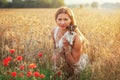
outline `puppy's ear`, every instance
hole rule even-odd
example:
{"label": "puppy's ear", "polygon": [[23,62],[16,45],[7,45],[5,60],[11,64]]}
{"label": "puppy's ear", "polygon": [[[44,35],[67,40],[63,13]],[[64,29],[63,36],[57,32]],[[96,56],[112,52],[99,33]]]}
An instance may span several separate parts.
{"label": "puppy's ear", "polygon": [[65,28],[68,29],[70,27],[68,26]]}
{"label": "puppy's ear", "polygon": [[74,25],[74,28],[77,28],[77,25]]}
{"label": "puppy's ear", "polygon": [[74,31],[77,27],[77,25],[74,25],[73,28]]}
{"label": "puppy's ear", "polygon": [[71,30],[71,25],[70,25],[66,27],[67,30]]}

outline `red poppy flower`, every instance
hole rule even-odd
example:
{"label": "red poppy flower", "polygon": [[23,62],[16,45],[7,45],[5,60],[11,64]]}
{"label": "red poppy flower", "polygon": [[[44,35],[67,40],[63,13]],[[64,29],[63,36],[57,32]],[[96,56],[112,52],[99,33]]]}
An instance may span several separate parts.
{"label": "red poppy flower", "polygon": [[20,61],[22,60],[22,56],[17,56],[17,60]]}
{"label": "red poppy flower", "polygon": [[11,73],[12,78],[13,77],[16,77],[17,73],[15,71]]}
{"label": "red poppy flower", "polygon": [[36,77],[39,77],[40,73],[39,75],[39,72],[35,71],[37,72],[35,72],[32,74]]}
{"label": "red poppy flower", "polygon": [[8,66],[9,63],[7,62],[3,62],[4,67],[5,66]]}
{"label": "red poppy flower", "polygon": [[6,58],[9,62],[10,61],[12,60],[12,56],[11,58],[10,56]]}
{"label": "red poppy flower", "polygon": [[27,72],[27,76],[30,77],[32,76],[32,72]]}
{"label": "red poppy flower", "polygon": [[45,79],[45,75],[44,74],[40,74],[39,77],[43,79],[44,77]]}
{"label": "red poppy flower", "polygon": [[9,53],[10,52],[12,55],[15,51],[15,49],[10,49]]}
{"label": "red poppy flower", "polygon": [[24,66],[20,66],[20,70],[23,70],[24,68]]}
{"label": "red poppy flower", "polygon": [[38,53],[38,57],[42,57],[42,53],[40,53],[42,52]]}
{"label": "red poppy flower", "polygon": [[8,57],[3,60],[3,64],[4,66],[8,66],[9,63],[12,59],[12,57]]}
{"label": "red poppy flower", "polygon": [[29,68],[36,68],[36,64],[32,63],[29,65]]}

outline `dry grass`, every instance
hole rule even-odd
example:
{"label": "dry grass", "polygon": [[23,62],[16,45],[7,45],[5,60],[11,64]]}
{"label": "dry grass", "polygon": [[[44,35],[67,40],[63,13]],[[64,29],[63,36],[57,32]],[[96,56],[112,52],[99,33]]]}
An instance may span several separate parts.
{"label": "dry grass", "polygon": [[[40,51],[44,53],[44,59],[46,63],[49,63],[50,59],[51,54],[52,56],[53,50],[53,45],[50,32],[52,28],[56,25],[54,20],[54,16],[56,9],[0,9],[0,53],[1,60],[4,58],[7,53],[8,49],[15,48],[17,51],[17,55],[22,54],[23,56],[27,56],[25,60],[35,62],[33,61],[35,60],[30,58],[34,56]],[[120,10],[108,11],[104,10],[88,9],[71,9],[74,11],[77,22],[81,31],[89,41],[90,43],[90,49],[88,53],[89,53],[91,62],[90,67],[91,73],[90,80],[119,80],[120,78],[120,33]],[[47,65],[48,68],[51,65]]]}

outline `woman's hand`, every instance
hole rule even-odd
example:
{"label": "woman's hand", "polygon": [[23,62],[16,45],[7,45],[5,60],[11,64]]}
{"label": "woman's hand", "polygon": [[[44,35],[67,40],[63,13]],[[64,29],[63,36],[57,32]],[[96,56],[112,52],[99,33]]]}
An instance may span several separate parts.
{"label": "woman's hand", "polygon": [[67,54],[71,53],[71,46],[69,42],[66,38],[63,38],[63,45],[65,52],[65,54]]}
{"label": "woman's hand", "polygon": [[63,47],[65,48],[69,46],[70,46],[70,44],[68,40],[64,37],[63,40]]}

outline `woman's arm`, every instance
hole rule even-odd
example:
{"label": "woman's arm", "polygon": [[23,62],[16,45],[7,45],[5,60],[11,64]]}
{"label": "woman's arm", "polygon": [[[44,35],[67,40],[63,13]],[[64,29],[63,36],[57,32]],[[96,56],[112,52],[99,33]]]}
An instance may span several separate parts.
{"label": "woman's arm", "polygon": [[71,50],[72,51],[69,47],[71,46],[65,48],[65,59],[68,64],[72,66],[74,63],[75,65],[75,61],[72,55],[72,54]]}
{"label": "woman's arm", "polygon": [[56,49],[55,38],[54,40],[54,35],[55,27],[51,32],[51,34],[54,46],[54,49]]}
{"label": "woman's arm", "polygon": [[81,44],[81,40],[79,36],[80,35],[76,35],[74,38],[74,42],[71,50],[70,46],[71,47],[68,43],[67,41],[64,45],[65,52],[66,58],[66,59],[69,65],[75,65],[73,64],[77,63],[78,59],[79,60],[82,49]]}
{"label": "woman's arm", "polygon": [[[65,57],[63,56],[64,50],[65,49],[59,49],[61,50],[57,49],[57,53],[56,53],[52,56],[52,60],[56,60],[54,61],[58,60],[58,62],[60,57]],[[56,43],[54,37],[54,33],[56,28],[54,28],[51,32],[51,34],[54,46],[54,49],[56,49]]]}
{"label": "woman's arm", "polygon": [[[54,49],[56,49],[56,45],[54,37],[55,27],[51,32],[51,36],[53,41]],[[56,53],[52,55],[52,59],[53,61],[57,61],[59,58],[59,57],[58,53]]]}

